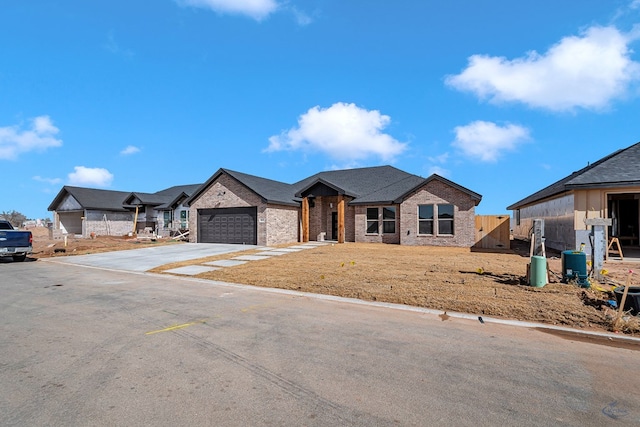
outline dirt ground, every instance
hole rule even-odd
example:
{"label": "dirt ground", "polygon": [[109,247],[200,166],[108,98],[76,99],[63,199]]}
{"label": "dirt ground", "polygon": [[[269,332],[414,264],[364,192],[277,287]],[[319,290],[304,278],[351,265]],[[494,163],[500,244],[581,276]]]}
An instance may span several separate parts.
{"label": "dirt ground", "polygon": [[[550,283],[542,288],[527,287],[525,276],[530,253],[527,243],[515,241],[511,252],[476,252],[461,248],[409,247],[396,245],[352,243],[327,245],[198,275],[202,278],[269,287],[410,305],[452,312],[459,312],[584,329],[607,331],[617,330],[636,335],[640,333],[637,317],[627,317],[625,321],[614,324],[616,313],[606,302],[615,298],[610,290],[628,280],[629,270],[640,266],[636,263],[606,262],[607,271],[605,283],[593,283],[592,289],[585,289],[573,284],[560,283],[561,262],[558,254],[548,253]],[[155,241],[113,237],[99,237],[95,239],[68,239],[66,253],[56,253],[54,249],[63,249],[63,241],[49,241],[47,232],[34,229],[34,258],[91,253],[144,247],[149,245],[180,244],[161,239]],[[163,266],[152,271],[159,272],[180,266],[228,258],[228,255]],[[632,284],[636,286],[640,279],[636,272],[631,277]]]}
{"label": "dirt ground", "polygon": [[105,252],[117,250],[138,249],[144,247],[156,245],[175,244],[180,242],[174,240],[143,238],[138,239],[126,236],[98,236],[94,239],[90,239],[69,237],[66,243],[60,239],[55,240],[49,239],[49,234],[48,229],[41,227],[30,228],[33,236],[33,258],[41,258],[59,256],[78,255]]}

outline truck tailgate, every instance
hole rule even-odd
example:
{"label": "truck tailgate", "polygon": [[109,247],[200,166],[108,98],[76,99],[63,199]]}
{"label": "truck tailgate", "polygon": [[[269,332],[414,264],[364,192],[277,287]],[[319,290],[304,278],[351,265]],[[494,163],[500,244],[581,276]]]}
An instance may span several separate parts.
{"label": "truck tailgate", "polygon": [[0,248],[21,248],[30,247],[32,243],[32,236],[30,231],[8,230],[0,230]]}

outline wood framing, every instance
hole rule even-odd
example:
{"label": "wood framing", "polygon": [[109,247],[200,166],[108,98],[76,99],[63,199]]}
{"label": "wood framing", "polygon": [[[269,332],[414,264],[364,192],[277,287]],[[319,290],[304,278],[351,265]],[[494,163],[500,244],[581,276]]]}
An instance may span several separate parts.
{"label": "wood framing", "polygon": [[337,207],[338,213],[338,243],[345,243],[345,204],[344,197],[342,194],[338,196],[338,203]]}
{"label": "wood framing", "polygon": [[301,210],[302,222],[302,242],[309,242],[309,202],[308,197],[303,197],[302,202]]}

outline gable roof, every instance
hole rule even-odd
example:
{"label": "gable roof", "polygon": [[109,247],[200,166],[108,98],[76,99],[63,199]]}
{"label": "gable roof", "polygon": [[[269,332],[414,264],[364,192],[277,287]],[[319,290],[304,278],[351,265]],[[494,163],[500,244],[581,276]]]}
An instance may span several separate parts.
{"label": "gable roof", "polygon": [[[145,205],[159,205],[165,202],[167,199],[155,193],[132,192],[121,202],[125,205],[134,205],[138,204]],[[136,204],[136,198],[140,202]]]}
{"label": "gable roof", "polygon": [[598,188],[635,186],[640,185],[640,142],[625,149],[620,149],[609,155],[604,157],[580,170],[567,176],[507,207],[507,210],[513,210],[575,189],[586,188]]}
{"label": "gable roof", "polygon": [[189,196],[199,188],[200,184],[194,185],[186,185],[174,186],[167,189],[152,193],[132,192],[121,202],[125,205],[132,205],[136,198],[140,204],[153,206],[157,209],[168,209],[175,204],[181,199]]}
{"label": "gable roof", "polygon": [[315,185],[319,183],[329,186],[341,194],[353,197],[356,199],[377,192],[391,184],[398,183],[412,177],[423,179],[403,171],[391,166],[379,166],[377,167],[370,167],[320,172],[293,185],[296,190],[295,197],[301,197],[304,193]]}
{"label": "gable roof", "polygon": [[396,203],[399,203],[411,193],[415,190],[427,184],[432,181],[436,180],[441,182],[450,187],[452,187],[468,195],[474,201],[476,206],[479,204],[482,199],[482,195],[478,193],[474,192],[467,188],[460,185],[441,176],[437,174],[431,174],[428,178],[424,180],[416,186],[395,200]]}
{"label": "gable roof", "polygon": [[188,205],[198,198],[209,186],[223,174],[226,174],[246,187],[268,203],[281,204],[295,206],[299,205],[294,199],[294,192],[291,185],[283,182],[272,180],[222,168],[220,168],[183,203]]}
{"label": "gable roof", "polygon": [[478,204],[483,196],[438,175],[433,174],[426,179],[422,177],[408,173],[391,166],[381,166],[364,168],[322,172],[295,184],[299,189],[296,193],[296,197],[301,197],[307,191],[319,183],[325,184],[338,191],[338,193],[354,197],[349,205],[380,204],[388,204],[401,203],[408,194],[435,179],[455,188],[469,195]]}
{"label": "gable roof", "polygon": [[142,204],[155,206],[156,209],[167,209],[176,204],[183,198],[187,197],[200,187],[200,183],[193,185],[184,185],[176,186],[154,193],[128,192],[69,186],[64,186],[47,209],[51,212],[57,208],[67,195],[71,195],[84,209],[104,210],[121,212],[128,211],[129,203],[131,203],[133,198],[138,198]]}
{"label": "gable roof", "polygon": [[112,211],[128,211],[123,205],[123,201],[129,193],[120,191],[107,190],[68,186],[64,186],[49,206],[47,210],[51,211],[56,210],[57,206],[62,202],[67,195],[71,195],[84,209],[107,210]]}
{"label": "gable roof", "polygon": [[191,185],[183,185],[171,187],[167,189],[161,191],[157,193],[167,197],[168,201],[161,205],[157,206],[157,209],[168,209],[172,208],[176,206],[182,201],[186,199],[192,195],[202,184],[193,184]]}
{"label": "gable roof", "polygon": [[305,196],[318,185],[324,185],[343,195],[354,198],[348,204],[388,204],[401,203],[405,196],[435,178],[469,195],[478,204],[483,196],[435,174],[426,179],[387,165],[383,166],[327,171],[317,173],[293,184],[289,184],[221,168],[215,173],[183,203],[191,204],[216,180],[223,174],[228,175],[252,191],[266,202],[271,203],[298,206],[301,198]]}

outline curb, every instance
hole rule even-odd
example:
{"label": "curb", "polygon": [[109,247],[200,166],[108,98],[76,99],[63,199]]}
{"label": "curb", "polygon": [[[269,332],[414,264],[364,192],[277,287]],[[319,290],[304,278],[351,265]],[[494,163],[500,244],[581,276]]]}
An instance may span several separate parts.
{"label": "curb", "polygon": [[[311,293],[285,289],[262,287],[258,286],[227,282],[166,274],[109,269],[101,267],[73,264],[74,266],[132,274],[169,278],[196,283],[209,284],[240,289],[248,289],[277,294],[311,298],[319,300],[339,302],[357,305],[392,309],[397,310],[438,316],[443,314],[456,319],[479,321],[485,323],[532,329],[562,332],[590,337],[603,338],[640,345],[640,337],[627,336],[613,333],[589,331],[540,323],[513,320],[482,316],[467,313],[453,312],[399,304],[364,300],[337,296]],[[68,264],[50,259],[41,259],[46,262],[68,265]]]}

